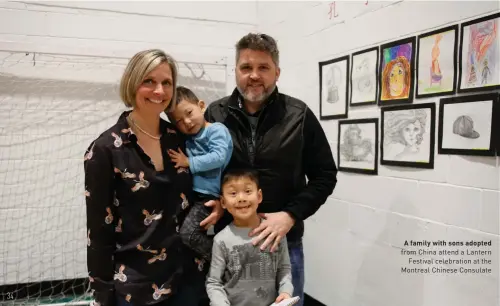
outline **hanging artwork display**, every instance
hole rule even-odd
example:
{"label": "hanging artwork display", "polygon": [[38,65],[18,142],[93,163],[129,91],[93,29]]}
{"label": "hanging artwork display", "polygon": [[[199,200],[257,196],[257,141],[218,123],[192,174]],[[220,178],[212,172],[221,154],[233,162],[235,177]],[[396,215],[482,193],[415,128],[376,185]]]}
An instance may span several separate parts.
{"label": "hanging artwork display", "polygon": [[413,103],[414,79],[415,45],[415,37],[408,38],[382,45],[380,49],[381,51],[379,85],[379,105],[383,106],[387,105],[403,103]]}
{"label": "hanging artwork display", "polygon": [[491,156],[495,156],[495,144],[496,134],[500,132],[496,126],[500,114],[498,113],[499,103],[499,97],[498,93],[461,96],[441,99],[440,103],[439,112],[438,143],[438,154],[445,154],[474,155]]}
{"label": "hanging artwork display", "polygon": [[454,94],[456,90],[456,70],[458,35],[458,25],[448,27],[423,34],[418,36],[417,65],[417,69],[416,98],[423,98]]}
{"label": "hanging artwork display", "polygon": [[419,104],[392,106],[388,106],[381,109],[381,164],[386,165],[405,166],[409,167],[434,169],[435,119],[435,103],[423,103]]}
{"label": "hanging artwork display", "polygon": [[459,67],[459,83],[458,92],[469,92],[500,89],[500,39],[499,35],[500,19],[500,13],[484,17],[461,24],[461,41]]}
{"label": "hanging artwork display", "polygon": [[352,54],[351,77],[351,85],[350,106],[356,106],[372,104],[376,104],[378,93],[377,95],[378,87],[378,71],[379,51],[378,47],[372,48],[356,52]]}
{"label": "hanging artwork display", "polygon": [[340,120],[338,130],[338,167],[339,171],[376,175],[378,171],[377,163],[378,159],[378,118],[366,118],[364,119]]}
{"label": "hanging artwork display", "polygon": [[347,118],[348,108],[348,88],[349,56],[344,56],[342,57],[319,63],[319,68],[320,74],[319,78],[320,82],[320,120]]}

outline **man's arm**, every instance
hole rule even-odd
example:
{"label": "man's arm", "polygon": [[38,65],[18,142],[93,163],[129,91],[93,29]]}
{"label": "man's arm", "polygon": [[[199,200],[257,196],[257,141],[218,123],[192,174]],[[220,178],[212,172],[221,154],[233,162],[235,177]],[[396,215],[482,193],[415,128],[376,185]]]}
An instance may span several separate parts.
{"label": "man's arm", "polygon": [[207,293],[210,300],[210,306],[223,306],[230,305],[230,303],[223,284],[222,278],[224,274],[226,266],[226,259],[224,250],[225,246],[221,245],[221,242],[215,240],[213,244],[212,251],[212,259],[210,269],[207,277],[206,286]]}
{"label": "man's arm", "polygon": [[303,135],[304,139],[303,154],[303,168],[308,180],[307,186],[284,207],[283,211],[288,213],[296,220],[304,220],[315,213],[326,201],[329,195],[331,195],[336,185],[337,179],[337,169],[329,143],[323,130],[319,122],[313,112],[307,107],[304,122],[304,126]]}

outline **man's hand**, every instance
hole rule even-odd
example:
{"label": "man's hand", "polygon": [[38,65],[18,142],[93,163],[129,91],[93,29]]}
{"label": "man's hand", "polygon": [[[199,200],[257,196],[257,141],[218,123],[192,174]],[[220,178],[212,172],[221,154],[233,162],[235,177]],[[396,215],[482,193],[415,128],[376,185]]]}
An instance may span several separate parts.
{"label": "man's hand", "polygon": [[215,225],[222,216],[224,211],[219,200],[211,200],[207,202],[204,205],[208,207],[213,207],[212,213],[200,223],[200,226],[204,227],[207,231],[210,226]]}
{"label": "man's hand", "polygon": [[184,168],[189,168],[189,160],[179,147],[177,152],[171,149],[168,150],[168,153],[171,159],[175,164],[175,168],[183,167]]}
{"label": "man's hand", "polygon": [[278,294],[280,295],[276,298],[275,303],[278,303],[286,299],[291,298],[291,296],[287,293],[280,293],[282,294]]}
{"label": "man's hand", "polygon": [[257,235],[252,242],[254,246],[258,244],[264,239],[267,238],[261,246],[260,249],[265,250],[268,246],[272,244],[271,250],[269,251],[273,252],[276,250],[281,240],[289,231],[296,221],[286,212],[277,212],[275,213],[270,213],[260,214],[264,219],[257,228],[253,229],[249,234],[251,237]]}

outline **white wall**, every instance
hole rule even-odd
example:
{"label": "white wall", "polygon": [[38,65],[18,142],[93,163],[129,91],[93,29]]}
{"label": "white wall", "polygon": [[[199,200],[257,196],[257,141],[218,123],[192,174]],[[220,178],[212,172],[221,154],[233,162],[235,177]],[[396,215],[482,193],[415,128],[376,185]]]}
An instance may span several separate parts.
{"label": "white wall", "polygon": [[[12,2],[0,2],[0,50],[94,56],[94,74],[87,66],[73,63],[83,59],[63,58],[68,62],[36,71],[41,75],[58,75],[59,79],[96,80],[103,91],[89,92],[85,84],[66,84],[64,95],[57,96],[58,82],[43,83],[45,95],[30,92],[29,77],[22,83],[0,80],[0,89],[7,89],[8,97],[0,94],[0,145],[23,141],[27,146],[3,146],[0,160],[0,205],[0,227],[0,262],[5,264],[0,275],[0,284],[26,281],[28,276],[45,279],[81,276],[85,262],[84,253],[73,252],[82,246],[70,242],[84,235],[82,222],[73,222],[67,232],[73,235],[57,235],[51,229],[64,226],[71,214],[81,214],[82,210],[34,208],[15,211],[16,203],[38,204],[37,199],[56,199],[74,191],[56,184],[69,181],[76,190],[81,186],[81,153],[90,136],[88,132],[75,132],[57,141],[37,145],[36,139],[48,132],[53,136],[65,128],[54,118],[47,120],[47,112],[66,110],[63,125],[71,125],[81,114],[67,115],[68,108],[79,108],[78,97],[82,97],[80,111],[89,111],[89,122],[103,117],[95,110],[106,110],[105,115],[118,110],[112,107],[117,101],[107,83],[108,76],[117,77],[123,63],[106,62],[104,57],[125,58],[144,48],[159,47],[173,54],[178,60],[217,64],[227,59],[228,91],[234,87],[232,68],[235,42],[243,35],[257,28],[276,37],[280,44],[282,71],[279,87],[282,91],[302,99],[318,114],[318,62],[418,33],[499,10],[498,2],[368,2],[336,2],[338,18],[328,19],[329,2],[150,2],[146,3],[126,2]],[[356,306],[429,305],[494,305],[498,290],[498,275],[449,277],[400,275],[400,266],[405,260],[399,255],[403,239],[445,239],[449,240],[492,239],[498,247],[499,230],[500,159],[436,155],[434,171],[381,166],[377,177],[339,173],[339,182],[335,192],[318,214],[308,220],[305,239],[306,257],[306,292],[328,305]],[[375,106],[350,111],[349,118],[378,117],[380,113]],[[23,70],[6,64],[0,51],[1,72],[33,74],[28,62],[22,64]],[[323,121],[323,125],[335,152],[337,129],[336,121]],[[67,160],[61,169],[54,163],[61,155],[41,161],[39,157],[55,149]],[[21,192],[11,183],[21,180],[42,181]],[[34,254],[25,241],[40,241]],[[29,122],[44,122],[49,123],[31,130]],[[20,237],[12,236],[14,228],[26,234]],[[94,132],[102,129],[107,122],[98,122]],[[52,175],[43,169],[59,169]],[[25,130],[14,133],[19,126]],[[66,250],[62,257],[58,250]],[[498,260],[494,268],[498,274]],[[416,102],[438,101],[431,99]]]}
{"label": "white wall", "polygon": [[24,51],[53,52],[59,53],[63,50],[70,54],[128,57],[137,51],[151,47],[162,48],[181,60],[220,60],[222,56],[233,55],[233,47],[237,39],[255,27],[256,17],[256,7],[254,2],[223,3],[219,2],[209,2],[157,1],[151,2],[111,1],[107,2],[93,1],[60,1],[46,2],[42,1],[24,2],[11,1],[0,2],[0,47]]}
{"label": "white wall", "polygon": [[234,45],[241,36],[256,28],[256,2],[225,3],[221,2],[96,2],[55,1],[51,2],[0,2],[0,245],[0,285],[79,277],[86,277],[85,216],[83,172],[83,154],[90,142],[115,122],[124,108],[118,97],[117,84],[129,57],[138,51],[148,48],[161,48],[174,56],[179,62],[180,82],[192,88],[209,102],[233,89],[233,78],[225,84],[234,62]]}
{"label": "white wall", "polygon": [[[436,150],[434,170],[380,166],[378,177],[345,173],[338,173],[338,184],[333,194],[316,215],[307,220],[305,237],[306,279],[306,292],[327,305],[357,306],[462,305],[499,306],[499,257],[500,157],[474,157],[438,155]],[[329,19],[330,2],[276,2],[258,1],[258,30],[274,36],[279,43],[282,71],[279,83],[281,91],[297,97],[306,102],[319,118],[319,83],[318,62],[350,54],[356,51],[485,15],[500,9],[500,2],[466,1],[396,1],[390,2],[336,1],[337,18]],[[403,275],[400,271],[402,265],[407,265],[407,258],[400,254],[405,239],[422,240],[493,240],[493,256],[488,256],[492,261],[493,273],[488,275]],[[349,118],[380,117],[380,110],[375,106],[349,108]],[[321,121],[336,157],[337,155],[337,120]],[[413,103],[432,102],[439,103],[439,99],[419,99]]]}

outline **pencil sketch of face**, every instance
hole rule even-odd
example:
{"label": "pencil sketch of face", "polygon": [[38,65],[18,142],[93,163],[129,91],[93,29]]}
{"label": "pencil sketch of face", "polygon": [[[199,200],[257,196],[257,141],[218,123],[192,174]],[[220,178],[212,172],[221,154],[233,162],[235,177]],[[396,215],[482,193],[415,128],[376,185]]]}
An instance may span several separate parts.
{"label": "pencil sketch of face", "polygon": [[355,68],[355,72],[357,77],[357,84],[356,88],[361,92],[366,92],[371,91],[373,85],[370,74],[369,73],[370,63],[368,58],[364,58]]}
{"label": "pencil sketch of face", "polygon": [[419,146],[422,142],[426,124],[427,115],[424,109],[414,109],[416,110],[401,111],[389,113],[385,129],[385,136],[388,141],[392,143],[399,143],[403,145],[408,149],[415,151],[419,149]]}
{"label": "pencil sketch of face", "polygon": [[344,143],[348,145],[356,145],[360,143],[361,141],[361,132],[360,128],[356,125],[352,125],[345,131],[344,136]]}
{"label": "pencil sketch of face", "polygon": [[363,138],[361,134],[362,132],[357,124],[352,124],[347,128],[343,134],[343,143],[340,147],[340,152],[343,156],[346,161],[361,161],[366,160],[367,156],[373,153],[373,147],[372,140],[367,138]]}

